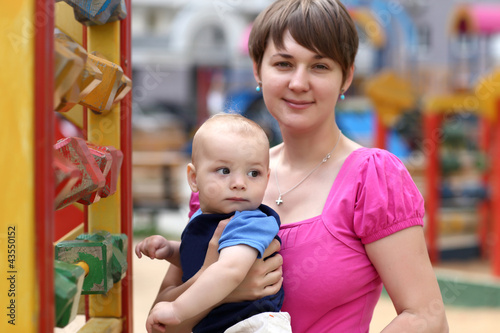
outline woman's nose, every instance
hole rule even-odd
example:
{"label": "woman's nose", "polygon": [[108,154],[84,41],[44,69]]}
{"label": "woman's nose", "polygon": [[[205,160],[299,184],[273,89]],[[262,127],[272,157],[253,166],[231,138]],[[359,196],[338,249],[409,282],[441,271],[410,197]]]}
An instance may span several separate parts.
{"label": "woman's nose", "polygon": [[293,90],[294,91],[305,91],[309,90],[309,75],[306,69],[304,68],[297,68],[292,74],[289,84],[289,89]]}

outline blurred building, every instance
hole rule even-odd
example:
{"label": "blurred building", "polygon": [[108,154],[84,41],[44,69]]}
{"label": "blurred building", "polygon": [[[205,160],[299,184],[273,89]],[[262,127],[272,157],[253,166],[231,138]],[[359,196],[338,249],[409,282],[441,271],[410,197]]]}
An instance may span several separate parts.
{"label": "blurred building", "polygon": [[[196,104],[199,98],[207,99],[209,90],[224,92],[228,74],[233,88],[248,84],[248,75],[251,75],[251,66],[245,46],[250,24],[258,13],[269,4],[270,0],[246,1],[220,1],[198,0],[187,1],[175,0],[135,0],[133,4],[133,49],[135,89],[134,99],[137,105],[144,109],[159,103],[173,109],[179,108],[192,119],[198,111],[205,115],[208,111],[206,103]],[[218,101],[215,95],[212,100],[215,107]]]}
{"label": "blurred building", "polygon": [[[254,82],[251,70],[251,64],[247,55],[246,44],[251,23],[258,13],[273,1],[271,0],[190,0],[134,0],[133,5],[132,27],[134,74],[134,100],[138,109],[145,110],[159,104],[175,113],[180,113],[192,122],[198,117],[203,117],[210,113],[209,108],[216,108],[227,92],[253,88]],[[445,0],[437,1],[425,0],[345,0],[345,4],[350,8],[367,7],[385,35],[385,45],[375,47],[370,40],[373,30],[368,23],[358,22],[361,41],[356,67],[358,76],[366,76],[387,67],[402,71],[418,68],[434,71],[446,68],[450,62],[460,61],[460,57],[472,57],[485,43],[474,41],[477,45],[464,46],[463,42],[449,39],[449,19],[454,7],[467,1]],[[489,44],[496,48],[496,53],[500,59],[499,42]],[[495,3],[497,0],[484,0],[485,3]],[[490,64],[477,64],[486,68]],[[211,102],[207,102],[212,91]]]}

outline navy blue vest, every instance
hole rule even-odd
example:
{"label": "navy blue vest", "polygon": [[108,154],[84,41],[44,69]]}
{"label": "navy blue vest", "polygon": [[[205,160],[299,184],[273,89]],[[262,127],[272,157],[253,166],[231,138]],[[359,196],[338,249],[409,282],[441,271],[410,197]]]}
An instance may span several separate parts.
{"label": "navy blue vest", "polygon": [[[220,221],[230,217],[234,214],[201,214],[190,221],[181,235],[181,241],[180,254],[183,273],[182,281],[185,282],[191,278],[202,267],[208,247],[208,244]],[[228,328],[241,321],[254,315],[264,312],[276,312],[280,311],[284,297],[283,287],[278,293],[255,301],[248,301],[236,303],[229,303],[223,304],[214,309],[193,328],[193,333],[218,333],[223,332]],[[265,205],[261,205],[259,209],[269,216],[273,216],[280,225],[280,220],[278,214],[269,207]],[[275,237],[279,240],[278,236]]]}

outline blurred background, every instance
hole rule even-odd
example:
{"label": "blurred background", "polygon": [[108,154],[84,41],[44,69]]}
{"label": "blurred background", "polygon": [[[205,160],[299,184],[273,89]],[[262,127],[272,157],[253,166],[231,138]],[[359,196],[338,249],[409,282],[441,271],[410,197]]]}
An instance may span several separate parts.
{"label": "blurred background", "polygon": [[[450,324],[455,332],[494,332],[493,324],[500,314],[500,229],[494,226],[498,201],[496,191],[496,136],[497,93],[500,82],[500,5],[498,1],[416,0],[344,0],[356,23],[360,38],[360,46],[356,61],[355,79],[344,100],[338,103],[336,112],[338,123],[344,134],[365,146],[384,148],[394,153],[404,162],[426,200],[426,236],[430,254],[450,313]],[[256,92],[247,46],[248,35],[256,15],[273,1],[269,0],[133,0],[132,5],[133,116],[133,180],[134,226],[136,241],[152,234],[161,234],[172,239],[178,239],[186,223],[190,191],[186,184],[185,169],[190,157],[191,138],[198,125],[214,113],[224,110],[236,111],[258,122],[267,132],[272,146],[281,141],[279,129],[266,109],[260,93]],[[142,293],[134,301],[143,312],[148,310],[165,269],[164,265],[149,298],[134,286],[134,292]],[[134,263],[135,274],[148,274],[152,264],[143,260]],[[382,306],[376,308],[384,324],[395,314]],[[142,327],[145,317],[134,319]]]}

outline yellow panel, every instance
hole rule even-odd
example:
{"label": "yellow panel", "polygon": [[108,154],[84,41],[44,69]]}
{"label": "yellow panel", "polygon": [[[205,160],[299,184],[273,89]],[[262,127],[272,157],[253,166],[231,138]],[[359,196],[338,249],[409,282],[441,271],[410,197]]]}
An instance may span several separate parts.
{"label": "yellow panel", "polygon": [[115,283],[108,293],[105,295],[89,295],[89,311],[90,317],[121,317],[122,310],[121,301],[121,296],[122,292],[121,281],[116,283]]}
{"label": "yellow panel", "polygon": [[75,228],[59,239],[55,241],[54,242],[54,247],[57,243],[68,240],[72,240],[76,239],[77,236],[84,233],[84,224],[82,223]]}
{"label": "yellow panel", "polygon": [[55,4],[55,26],[59,29],[64,33],[73,39],[73,40],[83,46],[82,32],[83,28],[82,24],[74,19],[74,13],[73,8],[66,3],[62,1]]}
{"label": "yellow panel", "polygon": [[120,63],[120,21],[109,23],[102,25],[97,25],[88,27],[88,51],[91,52],[97,51],[103,54],[108,60],[118,64]]}
{"label": "yellow panel", "polygon": [[59,113],[63,116],[76,126],[81,129],[83,128],[83,108],[81,105],[77,104],[70,110],[66,112]]}
{"label": "yellow panel", "polygon": [[423,111],[427,113],[443,113],[441,114],[450,113],[464,111],[474,112],[478,112],[480,106],[478,98],[474,95],[468,94],[451,94],[447,95],[428,96],[424,98],[424,107]]}
{"label": "yellow panel", "polygon": [[371,100],[380,119],[385,126],[392,127],[403,112],[413,107],[416,99],[410,82],[400,77],[392,71],[388,70],[381,72],[366,81],[365,90],[367,95]]}
{"label": "yellow panel", "polygon": [[497,68],[483,77],[481,77],[478,81],[475,88],[474,93],[477,98],[479,102],[480,112],[483,115],[488,119],[493,122],[497,119],[499,111],[500,91],[500,68]]}
{"label": "yellow panel", "polygon": [[78,333],[117,333],[122,332],[122,323],[120,319],[110,318],[91,318],[86,324],[86,325],[79,330]]}
{"label": "yellow panel", "polygon": [[0,323],[0,332],[14,333],[19,332],[36,332],[38,328],[39,312],[38,306],[37,279],[35,263],[36,248],[35,244],[34,171],[34,34],[33,28],[35,0],[24,1],[2,1],[0,7],[0,62],[1,66],[0,77],[0,87],[2,87],[2,96],[0,100],[0,139],[2,152],[0,156],[0,183],[4,194],[0,203],[0,239],[2,258],[0,262],[0,270],[3,274],[0,283],[2,306],[2,319]]}
{"label": "yellow panel", "polygon": [[[120,150],[120,107],[118,103],[108,114],[100,115],[88,110],[87,136],[88,140],[98,145],[110,145]],[[121,233],[120,194],[120,182],[118,182],[117,190],[115,194],[89,206],[88,213],[88,219],[89,232],[93,232],[99,230],[105,230],[111,233]],[[120,27],[119,22],[114,22],[99,26],[92,26],[88,28],[88,53],[97,51],[110,61],[119,64],[120,60]],[[89,296],[91,316],[100,317],[121,317],[121,283],[116,283],[107,295],[93,295]]]}

